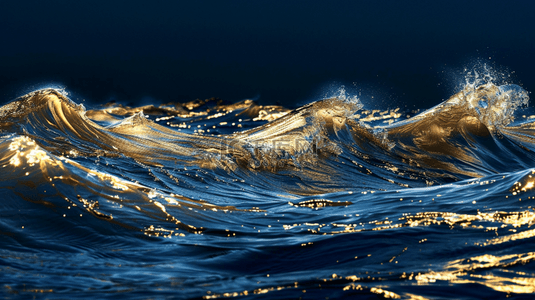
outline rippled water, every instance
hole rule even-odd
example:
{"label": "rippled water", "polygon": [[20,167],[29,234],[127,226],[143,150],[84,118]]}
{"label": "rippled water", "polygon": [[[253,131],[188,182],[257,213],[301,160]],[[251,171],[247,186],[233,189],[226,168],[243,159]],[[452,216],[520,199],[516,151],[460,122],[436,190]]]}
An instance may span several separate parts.
{"label": "rippled water", "polygon": [[70,100],[65,91],[50,89],[36,91],[0,107],[0,238],[0,279],[3,298],[123,298],[127,299],[240,297],[277,299],[394,298],[414,299],[437,298],[530,298],[535,291],[534,195],[535,173],[535,116],[529,112],[527,92],[515,84],[497,84],[489,80],[472,80],[458,93],[436,107],[419,111],[367,109],[357,98],[341,94],[291,110],[280,106],[259,106],[250,100],[227,105],[216,99],[135,107],[113,104],[87,108]]}

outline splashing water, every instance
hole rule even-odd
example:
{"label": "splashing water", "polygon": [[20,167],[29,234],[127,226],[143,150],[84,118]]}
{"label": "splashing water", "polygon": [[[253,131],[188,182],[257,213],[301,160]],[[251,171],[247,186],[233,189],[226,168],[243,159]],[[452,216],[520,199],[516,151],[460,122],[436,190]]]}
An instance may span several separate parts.
{"label": "splashing water", "polygon": [[466,71],[465,80],[465,84],[460,95],[467,104],[468,102],[469,107],[474,108],[479,115],[480,120],[486,125],[490,127],[494,127],[498,125],[505,126],[515,120],[514,113],[520,107],[527,107],[529,99],[527,92],[517,85],[505,83],[500,85],[498,82],[506,82],[509,76],[495,71],[484,63],[480,68],[482,70],[476,70]]}

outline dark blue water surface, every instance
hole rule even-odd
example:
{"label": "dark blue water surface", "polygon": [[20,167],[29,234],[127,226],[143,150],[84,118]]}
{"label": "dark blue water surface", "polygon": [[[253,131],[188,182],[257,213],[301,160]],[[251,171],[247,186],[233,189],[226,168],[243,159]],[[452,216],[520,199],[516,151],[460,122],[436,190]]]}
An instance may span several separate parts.
{"label": "dark blue water surface", "polygon": [[261,106],[250,100],[227,105],[216,99],[132,107],[116,104],[86,108],[70,100],[67,91],[52,89],[37,90],[0,108],[0,289],[3,298],[185,299],[246,298],[289,299],[386,298],[419,299],[530,298],[535,291],[535,235],[533,210],[535,175],[535,116],[529,112],[527,92],[515,84],[496,84],[475,78],[439,106],[418,111],[369,109],[344,92],[292,110],[279,106]]}

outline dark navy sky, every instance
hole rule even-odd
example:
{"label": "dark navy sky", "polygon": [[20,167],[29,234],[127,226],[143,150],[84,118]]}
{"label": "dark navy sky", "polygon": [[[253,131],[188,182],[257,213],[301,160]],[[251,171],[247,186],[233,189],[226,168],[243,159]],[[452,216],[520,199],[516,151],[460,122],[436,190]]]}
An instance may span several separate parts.
{"label": "dark navy sky", "polygon": [[535,90],[535,3],[531,1],[400,1],[134,1],[1,1],[0,9],[0,104],[24,93],[51,83],[64,85],[78,97],[90,103],[101,103],[113,100],[130,103],[178,101],[215,97],[231,101],[257,97],[260,102],[294,105],[315,100],[334,82],[356,87],[379,101],[400,104],[418,103],[420,109],[436,104],[453,92],[455,78],[451,74],[479,57],[515,72],[516,80],[529,90]]}

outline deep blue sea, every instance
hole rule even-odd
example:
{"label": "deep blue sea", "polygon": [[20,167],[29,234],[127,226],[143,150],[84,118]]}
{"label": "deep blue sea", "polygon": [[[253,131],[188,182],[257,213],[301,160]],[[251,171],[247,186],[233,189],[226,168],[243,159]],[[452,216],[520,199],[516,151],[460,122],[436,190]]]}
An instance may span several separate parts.
{"label": "deep blue sea", "polygon": [[363,105],[361,100],[341,88],[333,95],[294,109],[276,105],[262,106],[249,99],[232,104],[215,99],[153,104],[134,108],[117,102],[87,107],[70,99],[68,90],[40,89],[0,106],[0,292],[3,299],[365,299],[388,298],[415,299],[530,299],[535,293],[535,186],[535,113],[528,107],[529,93],[519,86],[475,71],[467,73],[466,82],[447,100],[434,107],[376,109]]}

